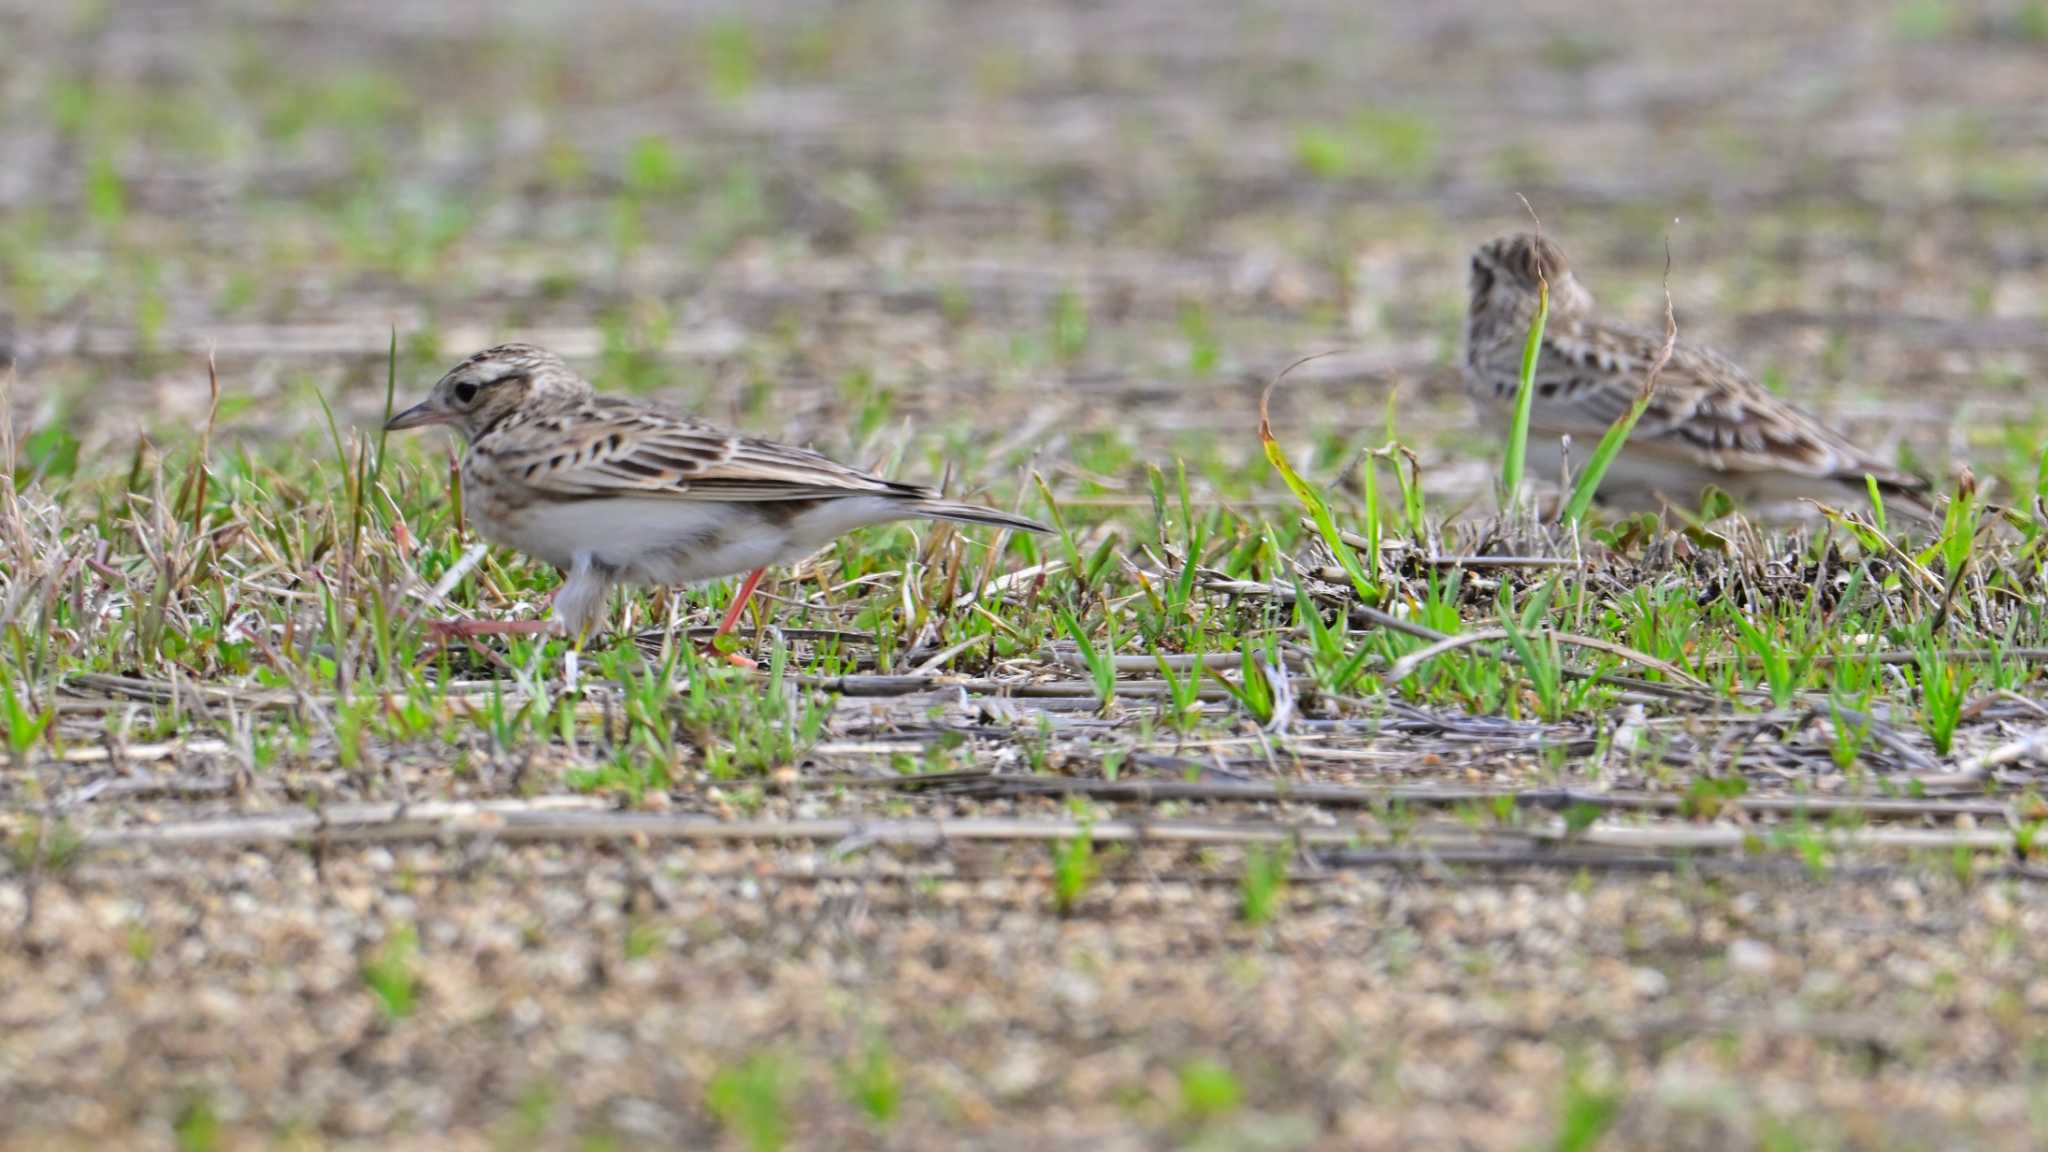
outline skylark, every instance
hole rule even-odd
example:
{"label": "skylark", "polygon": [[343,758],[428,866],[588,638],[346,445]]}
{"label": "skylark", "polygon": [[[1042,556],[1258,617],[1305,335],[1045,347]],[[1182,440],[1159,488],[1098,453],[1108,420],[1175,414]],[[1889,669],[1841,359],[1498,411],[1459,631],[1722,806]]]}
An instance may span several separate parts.
{"label": "skylark", "polygon": [[[1773,505],[1808,499],[1832,503],[1854,500],[1867,491],[1866,476],[1873,477],[1887,502],[1929,515],[1928,482],[1871,456],[1803,410],[1769,393],[1733,363],[1710,350],[1679,341],[1657,375],[1650,404],[1602,481],[1600,500],[1626,510],[1656,510],[1666,503],[1692,509],[1710,484],[1748,505]],[[1512,417],[1525,342],[1538,308],[1539,280],[1548,282],[1550,307],[1535,377],[1527,458],[1533,475],[1557,475],[1564,457],[1559,438],[1570,435],[1581,464],[1609,427],[1629,409],[1666,342],[1663,336],[1603,319],[1554,242],[1524,233],[1481,245],[1472,258],[1464,379],[1478,407],[1506,424]]]}
{"label": "skylark", "polygon": [[594,621],[616,583],[679,585],[748,573],[718,629],[729,633],[768,566],[798,560],[852,529],[909,518],[944,520],[1041,533],[1049,529],[1028,518],[946,499],[931,488],[896,482],[838,463],[810,450],[736,434],[636,399],[601,395],[557,356],[530,344],[505,344],[474,354],[446,373],[423,402],[391,418],[388,431],[450,424],[469,445],[461,464],[464,516],[488,539],[550,563],[565,573],[548,620],[498,622],[464,621],[439,626],[451,634],[532,633],[556,628],[578,636]]}

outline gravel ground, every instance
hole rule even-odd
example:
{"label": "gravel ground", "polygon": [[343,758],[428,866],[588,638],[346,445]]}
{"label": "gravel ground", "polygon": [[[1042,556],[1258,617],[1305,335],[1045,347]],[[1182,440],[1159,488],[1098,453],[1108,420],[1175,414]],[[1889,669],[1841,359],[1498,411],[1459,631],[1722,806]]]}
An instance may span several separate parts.
{"label": "gravel ground", "polygon": [[[305,853],[115,854],[39,888],[35,931],[5,957],[9,1137],[27,1147],[61,1133],[103,1132],[158,1145],[200,1089],[224,1125],[279,1138],[450,1146],[548,1145],[601,1135],[626,1146],[712,1146],[718,1139],[704,1090],[718,1069],[768,1051],[784,1075],[797,1147],[1531,1147],[1557,1129],[1574,1062],[1591,1093],[1617,1102],[1609,1147],[2029,1147],[2041,1131],[2040,1015],[2048,1009],[2048,901],[2040,884],[1957,885],[1908,875],[1815,882],[1793,873],[1715,877],[1600,877],[1456,869],[1334,870],[1297,879],[1270,925],[1240,924],[1235,884],[1197,857],[1149,851],[1113,862],[1069,918],[1049,914],[1043,850],[888,853],[850,863],[825,852],[504,846],[457,850],[428,845]],[[394,1020],[365,991],[361,971],[405,925],[418,933],[416,1007]],[[903,1110],[886,1129],[865,1118],[840,1082],[885,1035],[901,1078]],[[1190,1113],[1177,1078],[1197,1058],[1236,1070],[1242,1107],[1221,1121]],[[0,887],[0,914],[19,915],[22,886]]]}

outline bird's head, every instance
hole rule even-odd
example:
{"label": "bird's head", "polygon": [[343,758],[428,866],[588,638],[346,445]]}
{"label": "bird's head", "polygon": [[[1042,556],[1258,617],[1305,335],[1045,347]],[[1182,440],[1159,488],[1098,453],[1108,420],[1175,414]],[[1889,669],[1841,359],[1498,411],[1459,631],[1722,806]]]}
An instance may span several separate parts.
{"label": "bird's head", "polygon": [[426,400],[394,416],[385,426],[388,432],[441,424],[457,427],[466,440],[473,441],[514,409],[534,398],[588,395],[591,386],[552,353],[530,344],[502,344],[474,354],[452,368],[435,384]]}
{"label": "bird's head", "polygon": [[1471,312],[1475,315],[1498,311],[1533,313],[1543,286],[1547,284],[1552,315],[1568,315],[1590,310],[1593,299],[1572,274],[1562,250],[1556,244],[1536,234],[1524,233],[1497,238],[1480,246],[1472,257],[1469,283]]}

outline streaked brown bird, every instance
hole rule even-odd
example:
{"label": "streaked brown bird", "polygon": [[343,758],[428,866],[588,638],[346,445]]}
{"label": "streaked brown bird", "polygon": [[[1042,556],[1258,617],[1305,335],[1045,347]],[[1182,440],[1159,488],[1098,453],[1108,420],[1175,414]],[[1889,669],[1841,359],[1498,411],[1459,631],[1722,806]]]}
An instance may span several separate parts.
{"label": "streaked brown bird", "polygon": [[[1874,478],[1886,501],[1931,516],[1928,482],[1868,454],[1812,415],[1767,391],[1733,362],[1704,347],[1678,340],[1656,377],[1652,400],[1601,483],[1600,500],[1626,510],[1655,510],[1667,503],[1691,509],[1710,484],[1748,505],[1768,505],[1810,499],[1838,505],[1867,494],[1866,476]],[[1511,422],[1526,339],[1538,309],[1540,284],[1549,284],[1549,312],[1534,381],[1528,453],[1532,475],[1556,475],[1562,464],[1561,437],[1571,436],[1581,464],[1610,426],[1631,407],[1666,337],[1604,318],[1555,243],[1534,234],[1517,234],[1487,242],[1472,255],[1464,375],[1467,391],[1482,411],[1504,427]]]}
{"label": "streaked brown bird", "polygon": [[396,431],[438,424],[454,427],[469,445],[461,464],[464,515],[486,539],[542,559],[566,574],[546,621],[464,621],[440,627],[456,634],[587,630],[616,584],[682,585],[747,573],[718,631],[730,632],[767,567],[800,559],[855,528],[918,517],[1042,533],[1049,530],[1035,520],[945,498],[933,489],[894,481],[837,463],[811,450],[736,434],[638,399],[602,395],[557,356],[536,346],[513,343],[478,352],[444,374],[425,401],[392,417],[386,429]]}

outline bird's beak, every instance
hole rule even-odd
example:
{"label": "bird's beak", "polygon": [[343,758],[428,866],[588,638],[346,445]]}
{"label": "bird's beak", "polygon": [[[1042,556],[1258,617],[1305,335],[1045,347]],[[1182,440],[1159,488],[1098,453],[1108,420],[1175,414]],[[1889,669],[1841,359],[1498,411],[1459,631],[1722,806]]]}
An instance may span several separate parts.
{"label": "bird's beak", "polygon": [[453,415],[439,409],[429,400],[416,405],[397,414],[390,419],[385,426],[385,431],[398,431],[438,424],[450,423],[454,419]]}

